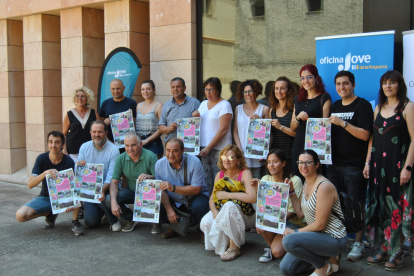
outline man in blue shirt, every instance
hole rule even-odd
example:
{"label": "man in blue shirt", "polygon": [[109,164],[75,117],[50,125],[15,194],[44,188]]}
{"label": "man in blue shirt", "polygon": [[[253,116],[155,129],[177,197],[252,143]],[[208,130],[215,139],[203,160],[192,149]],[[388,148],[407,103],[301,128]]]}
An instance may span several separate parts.
{"label": "man in blue shirt", "polygon": [[107,125],[102,121],[95,121],[91,123],[90,132],[92,140],[81,145],[79,152],[79,165],[85,167],[86,163],[99,164],[103,164],[104,171],[103,175],[104,177],[104,184],[102,188],[102,193],[99,199],[100,204],[88,202],[84,202],[84,223],[90,228],[96,228],[100,225],[103,215],[106,215],[111,231],[119,231],[122,229],[119,224],[115,224],[118,220],[112,213],[107,205],[104,203],[105,195],[109,194],[109,188],[116,160],[119,155],[118,147],[111,143],[107,138],[107,132],[108,134]]}
{"label": "man in blue shirt", "polygon": [[[191,208],[191,225],[198,225],[203,217],[209,210],[209,202],[208,189],[204,179],[204,171],[201,162],[196,156],[184,154],[184,145],[181,139],[173,138],[166,142],[166,156],[157,161],[155,168],[155,179],[164,181],[159,185],[162,191],[160,213],[160,224],[167,223],[177,223],[177,216],[172,206],[173,203],[180,210],[184,212],[188,211],[186,204],[186,197],[188,197]],[[166,239],[175,237],[176,233],[170,229],[161,236]],[[184,185],[184,158],[187,157],[187,185]]]}
{"label": "man in blue shirt", "polygon": [[185,94],[186,87],[185,82],[182,78],[176,78],[172,79],[171,84],[171,90],[173,97],[170,101],[166,102],[163,106],[160,118],[158,125],[161,133],[166,135],[165,142],[172,138],[177,138],[177,119],[186,118],[191,118],[194,111],[198,110],[200,103],[197,99],[190,97]]}

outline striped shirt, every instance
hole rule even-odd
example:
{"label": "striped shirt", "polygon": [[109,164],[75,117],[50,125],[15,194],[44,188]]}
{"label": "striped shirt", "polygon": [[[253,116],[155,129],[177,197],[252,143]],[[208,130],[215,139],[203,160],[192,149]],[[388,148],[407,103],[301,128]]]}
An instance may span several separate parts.
{"label": "striped shirt", "polygon": [[140,113],[140,108],[143,104],[141,102],[138,107],[136,122],[135,127],[136,125],[136,133],[141,136],[155,133],[158,129],[158,122],[159,122],[158,118],[155,113],[156,108],[159,103],[156,104],[153,109],[145,114]]}
{"label": "striped shirt", "polygon": [[[330,182],[325,180],[320,183],[317,188],[310,197],[307,202],[305,196],[303,192],[301,206],[304,213],[305,218],[308,225],[314,223],[316,220],[316,211],[317,191],[320,184],[324,182],[328,182],[332,185],[334,185]],[[347,235],[345,226],[343,224],[335,215],[333,215],[331,210],[325,229],[321,231],[327,233],[336,238],[342,238]],[[341,208],[340,201],[339,199],[333,204],[332,209],[344,219]],[[305,182],[303,189],[306,190],[307,183]]]}
{"label": "striped shirt", "polygon": [[[273,137],[271,149],[277,149],[281,150],[285,152],[288,158],[288,159],[290,163],[292,153],[292,149],[293,141],[294,137],[288,135],[272,126],[271,129],[272,135]],[[290,125],[292,117],[293,112],[289,111],[286,115],[282,117],[278,117],[275,110],[272,110],[271,115],[272,119],[278,119],[281,124],[282,125],[286,127],[290,128]]]}

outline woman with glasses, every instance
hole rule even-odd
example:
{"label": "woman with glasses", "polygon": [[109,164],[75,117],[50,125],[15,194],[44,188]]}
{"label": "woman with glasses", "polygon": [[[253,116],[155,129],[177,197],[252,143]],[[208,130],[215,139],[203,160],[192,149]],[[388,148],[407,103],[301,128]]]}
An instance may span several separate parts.
{"label": "woman with glasses", "polygon": [[366,237],[372,248],[378,251],[367,259],[368,264],[375,265],[385,262],[385,270],[395,270],[402,266],[404,258],[402,248],[405,239],[410,241],[410,255],[414,254],[412,239],[414,234],[413,203],[414,192],[412,181],[412,168],[414,161],[414,146],[411,142],[414,134],[414,105],[407,97],[407,87],[403,77],[398,71],[387,71],[380,80],[379,102],[374,112],[374,128],[369,143],[365,167],[363,172],[365,178],[369,178],[366,205]]}
{"label": "woman with glasses", "polygon": [[[290,166],[286,153],[282,150],[276,149],[278,150],[271,150],[267,157],[267,167],[269,174],[262,177],[261,181],[266,181],[284,183],[286,179],[290,179],[293,183],[294,191],[299,199],[302,193],[302,182],[300,178],[292,175],[289,168]],[[264,249],[265,253],[259,258],[259,262],[268,262],[272,261],[273,257],[280,258],[286,254],[286,250],[283,248],[282,241],[283,235],[278,234],[260,229],[256,227],[257,233],[263,237],[268,245],[268,247]],[[292,229],[296,229],[306,225],[303,220],[303,218],[298,218],[293,208],[291,201],[288,199],[288,204],[286,220],[286,226]],[[259,180],[257,179],[252,179],[252,185],[257,189]],[[264,190],[259,192],[264,192]]]}
{"label": "woman with glasses", "polygon": [[66,137],[67,141],[64,146],[64,150],[76,163],[78,157],[80,146],[84,143],[91,140],[90,129],[90,123],[100,118],[94,109],[90,108],[89,106],[94,100],[94,94],[89,88],[85,87],[80,87],[73,91],[72,99],[76,107],[68,111],[64,118],[63,123],[63,133]]}
{"label": "woman with glasses", "polygon": [[297,160],[300,153],[304,148],[305,144],[306,128],[306,122],[308,118],[328,118],[330,113],[331,99],[329,94],[325,90],[322,79],[319,75],[316,66],[311,64],[309,64],[302,67],[300,71],[300,77],[301,85],[298,96],[295,97],[295,101],[291,124],[290,125],[291,130],[296,132],[293,145],[292,156],[292,171],[294,175],[299,175],[299,170],[295,161]]}
{"label": "woman with glasses", "polygon": [[156,91],[154,82],[151,80],[147,80],[142,83],[141,88],[141,92],[144,102],[137,104],[137,114],[135,128],[136,126],[136,133],[140,136],[142,143],[143,147],[151,151],[156,154],[159,160],[163,155],[163,145],[161,139],[160,140],[161,133],[158,129],[158,124],[162,109],[163,104],[155,100],[155,93]]}
{"label": "woman with glasses", "polygon": [[205,250],[215,250],[216,254],[220,255],[223,261],[231,261],[241,255],[240,247],[245,243],[245,229],[254,227],[255,221],[255,212],[252,205],[256,200],[256,193],[255,189],[250,183],[252,179],[251,173],[247,166],[243,153],[236,145],[228,145],[221,150],[218,164],[220,171],[215,177],[215,182],[213,191],[209,203],[211,211],[206,214],[201,221],[200,226],[205,236]]}
{"label": "woman with glasses", "polygon": [[208,79],[204,83],[204,91],[207,99],[202,102],[198,110],[193,112],[192,117],[201,117],[200,136],[200,142],[201,150],[199,154],[202,162],[205,174],[205,178],[210,194],[212,193],[214,183],[213,180],[215,176],[219,171],[217,164],[220,150],[224,148],[227,145],[232,144],[231,123],[233,113],[230,103],[222,98],[221,95],[222,86],[220,80],[217,78],[213,77]]}
{"label": "woman with glasses", "polygon": [[308,226],[294,230],[288,227],[285,230],[282,242],[284,247],[288,253],[284,257],[280,264],[280,270],[286,274],[292,275],[301,274],[313,267],[315,269],[311,276],[328,275],[339,270],[339,262],[341,253],[347,249],[347,235],[345,227],[339,218],[344,219],[338,194],[334,185],[321,174],[321,164],[318,156],[314,150],[305,150],[300,153],[297,163],[299,169],[305,180],[302,195],[298,198],[293,186],[292,180],[288,182],[290,187],[289,192],[289,198],[298,217],[305,217]]}
{"label": "woman with glasses", "polygon": [[[246,150],[246,141],[250,119],[265,118],[265,119],[269,118],[269,108],[257,102],[257,97],[262,94],[263,86],[258,80],[247,80],[238,85],[237,96],[238,102],[244,98],[245,103],[237,106],[235,110],[235,119],[233,131],[233,137],[236,145],[245,152]],[[246,158],[247,164],[251,171],[254,178],[260,178],[262,174],[260,169],[264,168],[264,162],[261,160],[250,158]]]}
{"label": "woman with glasses", "polygon": [[278,149],[283,150],[286,154],[288,159],[289,165],[291,164],[292,148],[295,132],[290,127],[291,124],[294,106],[294,99],[297,95],[297,84],[291,81],[286,77],[282,76],[277,79],[272,88],[273,93],[270,94],[270,117],[272,120],[272,126],[271,130],[272,134],[272,138],[271,149]]}

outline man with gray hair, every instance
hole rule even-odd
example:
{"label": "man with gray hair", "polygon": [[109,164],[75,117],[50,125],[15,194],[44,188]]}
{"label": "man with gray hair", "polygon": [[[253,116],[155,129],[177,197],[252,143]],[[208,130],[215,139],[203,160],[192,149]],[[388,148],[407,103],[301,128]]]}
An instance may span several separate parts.
{"label": "man with gray hair", "polygon": [[[137,180],[141,181],[147,179],[154,179],[155,173],[155,164],[158,160],[157,156],[150,151],[143,148],[140,137],[135,133],[131,132],[125,135],[125,152],[119,155],[115,163],[115,165],[110,186],[110,195],[106,196],[105,202],[111,209],[113,215],[126,221],[126,225],[122,229],[123,232],[129,232],[133,230],[136,224],[132,221],[134,212],[125,206],[125,204],[133,204],[135,199],[136,182]],[[120,179],[124,175],[127,181],[127,186],[118,191],[118,186]],[[118,219],[117,223],[116,227],[120,227],[120,222]]]}

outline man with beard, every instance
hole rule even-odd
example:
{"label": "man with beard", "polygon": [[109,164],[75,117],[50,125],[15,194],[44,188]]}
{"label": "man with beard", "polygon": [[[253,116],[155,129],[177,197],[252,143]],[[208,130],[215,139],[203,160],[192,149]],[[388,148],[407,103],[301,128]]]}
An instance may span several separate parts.
{"label": "man with beard", "polygon": [[84,202],[84,223],[90,228],[97,228],[100,224],[103,216],[106,215],[111,231],[120,231],[121,227],[117,223],[118,219],[112,214],[109,208],[104,202],[105,196],[109,194],[109,188],[116,160],[119,155],[118,147],[111,143],[107,138],[108,131],[107,126],[103,121],[95,121],[91,123],[90,132],[92,140],[85,143],[80,147],[78,161],[80,166],[84,166],[88,163],[97,164],[103,164],[104,171],[103,173],[104,183],[101,191],[101,195],[98,200],[102,203],[96,203]]}

